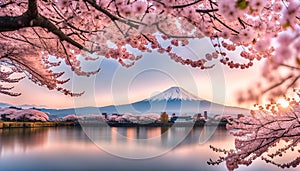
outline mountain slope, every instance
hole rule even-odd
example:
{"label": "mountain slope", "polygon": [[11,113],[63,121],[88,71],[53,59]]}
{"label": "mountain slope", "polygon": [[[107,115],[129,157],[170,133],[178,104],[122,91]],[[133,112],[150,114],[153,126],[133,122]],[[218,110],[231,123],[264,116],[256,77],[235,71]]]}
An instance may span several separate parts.
{"label": "mountain slope", "polygon": [[191,101],[196,100],[202,100],[202,99],[190,93],[184,89],[179,87],[172,87],[168,89],[159,94],[152,97],[147,100],[152,101],[170,100],[187,100]]}
{"label": "mountain slope", "polygon": [[0,103],[0,107],[2,108],[12,106],[10,104],[2,103]]}
{"label": "mountain slope", "polygon": [[249,110],[241,108],[235,107],[226,106],[208,101],[200,98],[179,87],[172,87],[159,94],[147,99],[130,104],[121,105],[117,106],[112,106],[102,107],[98,110],[105,113],[131,113],[135,114],[152,113],[157,113],[166,112],[170,114],[172,113],[181,114],[189,114],[202,113],[206,110],[210,115],[221,114],[249,114]]}
{"label": "mountain slope", "polygon": [[71,114],[83,115],[87,114],[108,113],[108,114],[117,113],[121,114],[128,113],[136,114],[153,113],[157,113],[166,112],[169,114],[173,113],[180,114],[191,114],[202,113],[205,111],[207,111],[209,115],[224,114],[249,114],[249,110],[237,107],[226,106],[208,101],[200,98],[179,87],[172,87],[150,98],[130,104],[119,105],[115,106],[113,105],[102,107],[83,107],[79,108],[59,109],[35,108],[44,112],[48,112],[52,116],[65,116]]}

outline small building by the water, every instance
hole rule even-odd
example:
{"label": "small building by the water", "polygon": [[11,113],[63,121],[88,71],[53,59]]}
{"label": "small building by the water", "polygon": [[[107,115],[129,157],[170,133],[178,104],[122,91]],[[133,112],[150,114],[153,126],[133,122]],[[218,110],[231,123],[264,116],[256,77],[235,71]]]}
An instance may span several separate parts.
{"label": "small building by the water", "polygon": [[194,122],[194,118],[193,120],[192,116],[172,116],[170,120],[171,122],[178,123],[178,122],[183,123],[190,122]]}

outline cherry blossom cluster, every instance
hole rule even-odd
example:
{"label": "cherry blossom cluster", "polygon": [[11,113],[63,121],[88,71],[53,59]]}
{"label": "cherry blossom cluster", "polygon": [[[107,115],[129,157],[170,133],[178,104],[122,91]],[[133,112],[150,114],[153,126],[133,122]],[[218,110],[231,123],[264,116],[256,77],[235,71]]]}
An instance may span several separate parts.
{"label": "cherry blossom cluster", "polygon": [[80,116],[79,116],[75,114],[70,114],[61,118],[57,118],[54,120],[59,121],[73,121],[71,122],[78,121],[106,121],[106,119],[103,115],[99,114],[88,114]]}
{"label": "cherry blossom cluster", "polygon": [[110,115],[108,118],[109,121],[113,121],[120,122],[124,121],[127,122],[143,124],[153,123],[160,120],[160,115],[158,114],[153,113],[138,115],[136,115],[128,113],[120,116],[114,115]]}
{"label": "cherry blossom cluster", "polygon": [[[243,90],[239,93],[238,91],[239,97],[238,101],[242,103],[252,101],[256,103],[266,102],[267,101],[271,103],[275,103],[278,99],[283,98],[287,95],[293,94],[293,90],[299,88],[299,81],[300,77],[299,72],[300,68],[296,65],[296,66],[287,63],[283,63],[279,65],[274,65],[274,62],[270,61],[264,63],[262,74],[262,79],[257,82],[253,82],[253,84],[247,90]],[[266,96],[262,96],[263,93]]]}
{"label": "cherry blossom cluster", "polygon": [[121,115],[109,115],[107,119],[102,115],[98,114],[89,114],[80,116],[73,114],[71,114],[61,118],[62,121],[78,121],[84,123],[83,121],[111,121],[120,122],[124,121],[134,123],[138,123],[143,124],[152,123],[159,120],[161,115],[152,113],[154,114],[149,113],[149,114],[136,115],[128,113],[125,114]]}
{"label": "cherry blossom cluster", "polygon": [[[181,64],[202,69],[212,68],[217,61],[231,68],[245,69],[253,66],[254,60],[260,60],[266,58],[271,66],[277,66],[290,60],[299,67],[299,20],[300,2],[296,0],[223,0],[206,1],[198,0],[194,1],[182,0],[144,0],[134,1],[112,0],[81,0],[77,1],[71,0],[3,0],[0,4],[0,31],[1,43],[6,44],[7,50],[13,48],[18,57],[4,59],[13,62],[18,68],[22,68],[32,80],[40,85],[44,85],[51,89],[56,89],[59,83],[65,82],[59,80],[49,71],[54,64],[45,62],[48,55],[52,55],[65,62],[76,74],[89,76],[100,71],[82,71],[78,54],[84,55],[86,60],[97,60],[90,54],[96,54],[100,57],[112,58],[125,67],[130,67],[147,52],[155,51],[169,55],[172,60]],[[204,37],[208,37],[216,49],[197,60],[191,60],[189,56],[180,55],[176,54],[175,48],[182,46],[188,46],[191,39],[200,39]],[[239,58],[233,57],[227,52],[234,52],[239,54]],[[30,64],[27,68],[21,63]],[[16,20],[13,24],[7,21]],[[33,61],[28,61],[30,55]]]}
{"label": "cherry blossom cluster", "polygon": [[45,113],[37,110],[31,109],[23,109],[19,110],[10,108],[0,108],[0,118],[4,120],[19,121],[48,121],[49,119],[48,115]]}
{"label": "cherry blossom cluster", "polygon": [[[215,161],[211,160],[207,163],[213,165],[225,162],[228,170],[232,170],[236,169],[241,165],[250,165],[255,160],[259,158],[267,163],[272,164],[281,168],[298,167],[300,163],[299,158],[300,158],[299,153],[300,149],[298,147],[300,143],[300,101],[293,99],[287,99],[289,102],[289,107],[286,108],[280,107],[280,104],[272,104],[264,106],[259,106],[260,110],[252,111],[250,116],[244,116],[239,118],[235,118],[231,116],[227,116],[228,123],[227,128],[231,130],[231,134],[235,137],[235,149],[222,149],[211,146],[210,147],[213,151],[225,154]],[[286,162],[278,163],[278,158],[286,157]],[[287,153],[293,153],[293,157],[289,159]],[[272,106],[277,106],[275,110]]]}
{"label": "cherry blossom cluster", "polygon": [[[12,75],[15,73],[20,72],[14,68],[11,69],[11,68],[5,66],[1,66],[0,64],[0,82],[5,82],[6,84],[15,83],[19,81],[25,77],[15,77],[15,79]],[[11,86],[0,85],[0,93],[5,94],[12,96],[18,96],[19,94],[20,93],[15,93],[11,91],[11,90],[15,87]]]}

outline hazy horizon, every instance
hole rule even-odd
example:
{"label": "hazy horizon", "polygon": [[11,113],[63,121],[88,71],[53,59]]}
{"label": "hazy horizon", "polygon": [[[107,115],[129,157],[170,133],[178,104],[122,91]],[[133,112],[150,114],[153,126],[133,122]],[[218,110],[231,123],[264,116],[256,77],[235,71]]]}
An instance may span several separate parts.
{"label": "hazy horizon", "polygon": [[[37,108],[44,108],[55,109],[57,108],[53,108],[45,106],[39,106],[27,104],[18,105],[16,106],[12,104],[6,104],[8,105],[17,107],[26,108],[36,107]],[[164,90],[159,94],[154,94],[152,97],[144,99],[138,99],[137,101],[133,102],[132,103],[140,102],[146,100],[150,100],[151,102],[151,98],[152,98],[157,95],[161,95],[163,91],[164,92],[167,91],[173,88],[179,88],[184,90],[186,90],[180,87],[174,86],[172,87],[167,88],[169,89]],[[113,104],[109,104],[111,105],[99,106],[80,106],[83,107],[105,107],[115,105]],[[200,100],[209,101],[209,100],[201,98],[197,96],[199,99],[197,100]],[[120,105],[126,105],[131,103],[123,103],[125,104],[117,104]],[[230,106],[226,105],[224,106],[231,107],[238,107],[240,106]],[[248,109],[250,108],[239,107],[241,108]],[[190,93],[191,92],[187,92],[191,94],[191,95],[195,96],[195,95]],[[62,109],[69,109],[67,108],[59,108]],[[2,102],[0,102],[1,105]],[[2,103],[4,104],[5,104],[7,103]],[[69,107],[72,108],[74,107]]]}

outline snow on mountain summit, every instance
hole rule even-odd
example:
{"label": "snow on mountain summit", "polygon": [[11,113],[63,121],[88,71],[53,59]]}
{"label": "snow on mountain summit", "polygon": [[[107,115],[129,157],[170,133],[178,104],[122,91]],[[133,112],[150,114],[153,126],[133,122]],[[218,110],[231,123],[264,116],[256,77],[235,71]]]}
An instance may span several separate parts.
{"label": "snow on mountain summit", "polygon": [[190,93],[182,88],[178,87],[172,87],[168,89],[159,94],[156,95],[148,99],[148,100],[152,101],[169,100],[190,100],[188,101],[197,100],[202,100],[202,99]]}

